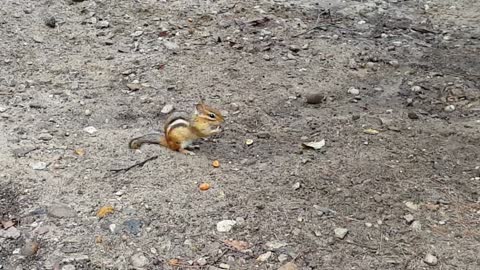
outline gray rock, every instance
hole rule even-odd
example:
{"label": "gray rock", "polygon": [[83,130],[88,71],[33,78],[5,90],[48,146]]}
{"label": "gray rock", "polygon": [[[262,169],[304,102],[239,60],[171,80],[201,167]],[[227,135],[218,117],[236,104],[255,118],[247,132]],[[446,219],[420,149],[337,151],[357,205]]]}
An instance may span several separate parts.
{"label": "gray rock", "polygon": [[66,205],[62,204],[56,204],[58,205],[53,205],[48,208],[48,215],[52,217],[59,218],[64,218],[75,217],[76,215],[75,211],[70,207]]}
{"label": "gray rock", "polygon": [[133,91],[137,91],[141,89],[141,85],[138,83],[129,83],[126,85],[129,89],[129,90]]}
{"label": "gray rock", "polygon": [[257,261],[262,262],[268,261],[272,254],[272,252],[268,251],[270,252],[267,252],[263,254],[260,255],[257,259]]}
{"label": "gray rock", "polygon": [[325,99],[325,96],[323,94],[319,93],[310,93],[305,96],[307,104],[318,104],[322,103]]}
{"label": "gray rock", "polygon": [[296,264],[292,263],[294,262],[290,262],[284,265],[277,269],[280,270],[297,270],[299,269]]}
{"label": "gray rock", "polygon": [[74,270],[76,269],[74,265],[70,264],[66,264],[68,265],[64,265],[62,268],[62,270]]}
{"label": "gray rock", "polygon": [[422,230],[422,226],[420,222],[421,221],[413,221],[413,223],[411,225],[412,230],[416,232],[420,232]]}
{"label": "gray rock", "polygon": [[136,268],[142,268],[146,266],[149,262],[148,258],[145,257],[143,253],[136,253],[131,257],[131,261],[132,265]]}
{"label": "gray rock", "polygon": [[137,235],[141,232],[143,224],[144,223],[140,220],[134,219],[130,219],[123,222],[123,226],[124,230],[131,234],[136,235]]}
{"label": "gray rock", "polygon": [[175,51],[179,50],[179,45],[174,42],[169,41],[165,40],[163,43],[163,45],[164,45],[166,49],[173,51]]}
{"label": "gray rock", "polygon": [[404,216],[405,221],[406,219],[407,224],[411,224],[414,220],[414,219],[413,215],[409,214],[408,214]]}
{"label": "gray rock", "polygon": [[90,259],[88,255],[80,254],[76,254],[78,255],[71,256],[63,259],[62,262],[65,263],[81,262],[85,262],[90,260]]}
{"label": "gray rock", "polygon": [[348,233],[349,232],[348,229],[344,228],[336,228],[334,229],[335,237],[340,239],[344,239]]}
{"label": "gray rock", "polygon": [[424,261],[425,263],[430,266],[434,266],[438,264],[438,258],[432,254],[429,253],[425,255]]}
{"label": "gray rock", "polygon": [[352,95],[356,96],[360,94],[360,90],[356,88],[352,87],[348,89],[347,92]]}
{"label": "gray rock", "polygon": [[20,231],[14,227],[11,227],[6,230],[0,230],[0,238],[12,239],[16,239],[20,237]]}
{"label": "gray rock", "polygon": [[38,139],[44,141],[49,141],[53,139],[53,136],[51,134],[45,133],[43,133],[39,135]]}
{"label": "gray rock", "polygon": [[6,112],[7,110],[7,108],[2,106],[0,106],[0,113]]}
{"label": "gray rock", "polygon": [[56,26],[56,18],[52,16],[47,18],[46,18],[44,22],[45,22],[45,25],[51,28],[55,28]]}
{"label": "gray rock", "polygon": [[445,107],[444,110],[444,111],[448,112],[452,112],[455,111],[456,108],[455,105],[449,105]]}
{"label": "gray rock", "polygon": [[198,259],[196,260],[198,261],[196,261],[199,266],[204,266],[208,263],[207,262],[206,258],[202,257]]}
{"label": "gray rock", "polygon": [[110,25],[108,21],[104,20],[100,21],[99,21],[96,26],[96,28],[100,29],[104,29],[109,27]]}
{"label": "gray rock", "polygon": [[87,126],[89,127],[85,127],[83,130],[88,133],[91,134],[93,134],[97,132],[98,131],[95,127],[91,126]]}
{"label": "gray rock", "polygon": [[219,266],[221,269],[230,269],[230,265],[224,263],[220,263]]}
{"label": "gray rock", "polygon": [[299,47],[295,45],[290,45],[289,48],[289,50],[293,52],[296,52],[300,51],[300,47]]}
{"label": "gray rock", "polygon": [[142,35],[143,33],[143,31],[137,30],[139,31],[135,31],[135,32],[131,34],[131,36],[136,37],[138,37]]}
{"label": "gray rock", "polygon": [[282,263],[286,261],[289,259],[289,256],[285,254],[281,254],[278,256],[278,260],[281,264]]}
{"label": "gray rock", "polygon": [[171,104],[167,104],[162,108],[161,113],[165,114],[169,114],[170,113],[174,110],[174,106]]}
{"label": "gray rock", "polygon": [[225,220],[218,222],[216,226],[217,230],[217,231],[222,232],[227,232],[231,231],[232,228],[236,225],[236,221],[234,220]]}
{"label": "gray rock", "polygon": [[288,243],[282,241],[274,240],[275,241],[270,241],[265,244],[265,245],[269,251],[270,250],[274,251],[284,247],[288,245]]}
{"label": "gray rock", "polygon": [[32,256],[36,254],[39,248],[39,244],[37,242],[33,241],[26,241],[24,245],[21,249],[20,254],[27,257]]}
{"label": "gray rock", "polygon": [[46,169],[48,165],[47,163],[43,162],[34,162],[36,163],[32,163],[31,166],[33,170],[46,170]]}

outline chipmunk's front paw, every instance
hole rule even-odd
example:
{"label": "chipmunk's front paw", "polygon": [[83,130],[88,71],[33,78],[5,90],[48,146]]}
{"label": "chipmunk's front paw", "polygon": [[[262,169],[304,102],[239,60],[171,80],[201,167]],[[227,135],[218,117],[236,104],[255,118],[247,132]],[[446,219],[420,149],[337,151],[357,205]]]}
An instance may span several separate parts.
{"label": "chipmunk's front paw", "polygon": [[194,152],[186,150],[187,149],[180,149],[179,152],[186,155],[194,156],[195,154]]}

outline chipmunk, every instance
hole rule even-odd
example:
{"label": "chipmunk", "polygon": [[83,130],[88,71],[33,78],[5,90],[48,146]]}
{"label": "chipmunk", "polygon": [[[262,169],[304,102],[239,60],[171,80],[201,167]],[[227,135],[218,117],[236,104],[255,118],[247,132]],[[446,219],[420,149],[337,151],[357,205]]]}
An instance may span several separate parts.
{"label": "chipmunk", "polygon": [[202,102],[201,102],[195,106],[195,111],[189,120],[184,114],[176,113],[172,114],[167,120],[164,126],[164,137],[159,133],[151,133],[132,139],[129,143],[129,149],[139,149],[144,143],[151,144],[158,144],[166,147],[172,150],[185,154],[194,155],[194,153],[186,149],[194,140],[207,137],[212,135],[217,134],[221,131],[220,126],[224,121],[224,118],[219,111],[206,105]]}

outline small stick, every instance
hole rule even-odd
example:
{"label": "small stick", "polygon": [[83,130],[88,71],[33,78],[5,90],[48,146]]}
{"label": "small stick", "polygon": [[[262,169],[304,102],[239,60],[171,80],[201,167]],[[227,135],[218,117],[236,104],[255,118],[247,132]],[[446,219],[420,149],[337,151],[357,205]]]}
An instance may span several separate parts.
{"label": "small stick", "polygon": [[148,162],[152,160],[154,160],[158,158],[158,155],[157,155],[150,157],[145,160],[134,164],[130,166],[125,168],[115,169],[110,169],[109,171],[115,172],[119,172],[123,171],[126,172],[135,167],[142,167]]}

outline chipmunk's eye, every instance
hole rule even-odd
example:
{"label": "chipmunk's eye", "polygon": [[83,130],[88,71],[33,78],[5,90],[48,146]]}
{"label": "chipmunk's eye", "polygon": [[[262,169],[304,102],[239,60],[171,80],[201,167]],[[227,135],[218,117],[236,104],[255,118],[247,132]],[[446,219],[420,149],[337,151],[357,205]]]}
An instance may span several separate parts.
{"label": "chipmunk's eye", "polygon": [[212,119],[215,119],[216,115],[214,113],[210,113],[208,116]]}

